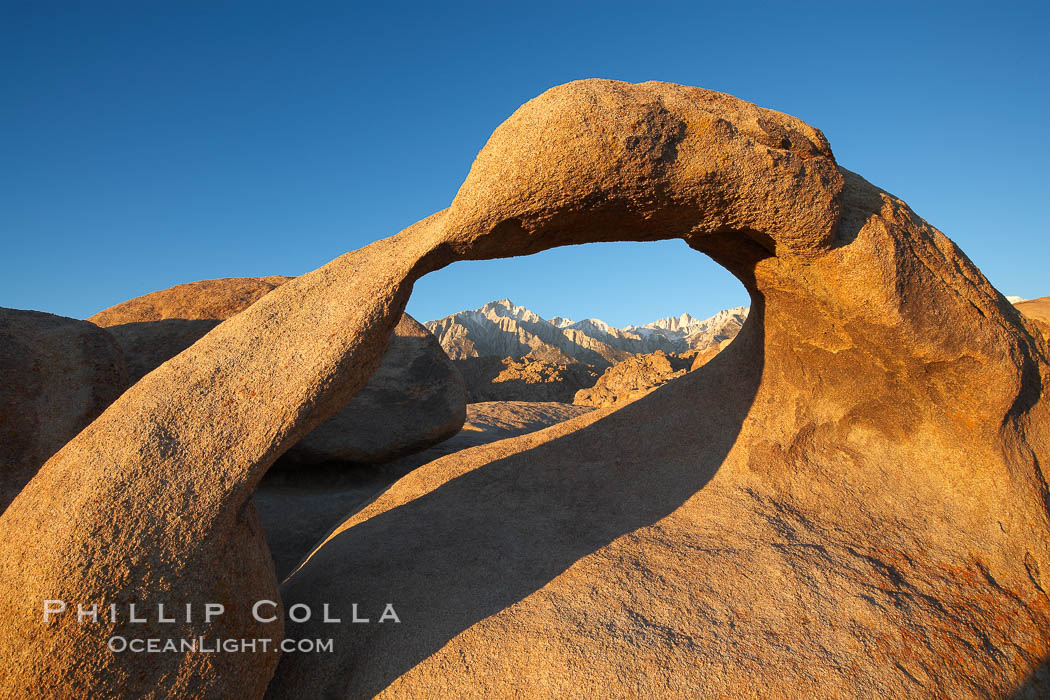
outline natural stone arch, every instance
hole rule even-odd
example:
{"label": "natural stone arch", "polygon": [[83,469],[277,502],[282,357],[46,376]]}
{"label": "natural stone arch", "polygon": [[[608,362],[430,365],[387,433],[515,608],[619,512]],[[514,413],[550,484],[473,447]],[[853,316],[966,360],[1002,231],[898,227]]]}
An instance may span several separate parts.
{"label": "natural stone arch", "polygon": [[[234,605],[277,596],[276,583],[249,498],[258,480],[283,450],[338,409],[373,373],[416,278],[455,260],[519,255],[570,243],[681,237],[737,275],[752,294],[753,311],[739,341],[684,387],[723,394],[733,386],[749,387],[740,411],[691,414],[717,433],[738,431],[717,464],[711,454],[686,446],[679,460],[700,459],[707,478],[720,468],[730,477],[797,497],[799,484],[814,483],[823,499],[830,484],[857,481],[846,502],[866,514],[864,494],[901,493],[909,471],[922,477],[908,486],[938,519],[915,536],[935,552],[932,561],[957,563],[945,531],[963,532],[981,556],[963,572],[984,571],[998,586],[979,590],[1029,622],[1013,627],[975,607],[973,594],[951,588],[958,600],[914,611],[925,623],[958,618],[960,609],[995,637],[1023,635],[1021,650],[982,656],[985,665],[951,687],[951,673],[932,676],[942,687],[1001,691],[1023,680],[1047,652],[1047,608],[1040,572],[1050,570],[1043,462],[1049,450],[1045,351],[1008,304],[953,244],[895,199],[838,166],[823,135],[798,120],[717,93],[667,84],[584,81],[555,88],[523,106],[492,135],[450,208],[277,289],[139,382],[47,463],[0,519],[0,599],[7,602],[10,622],[0,633],[5,691],[51,685],[63,693],[262,693],[273,671],[276,654],[135,658],[106,654],[104,641],[122,625],[79,626],[67,616],[43,628],[39,601],[52,598],[74,602],[225,601],[229,611],[219,625],[179,624],[163,629],[170,636],[262,637],[281,633],[253,623]],[[689,400],[677,388],[658,391],[638,409],[602,418],[574,439],[615,438],[629,417],[642,421]],[[951,667],[952,641],[939,640],[928,657]],[[379,669],[364,684],[389,683],[389,669]],[[327,668],[315,682],[347,685]],[[836,527],[848,524],[838,512],[827,522]],[[543,448],[549,456],[575,439]],[[280,680],[301,678],[293,667]],[[973,480],[986,489],[974,497]]]}

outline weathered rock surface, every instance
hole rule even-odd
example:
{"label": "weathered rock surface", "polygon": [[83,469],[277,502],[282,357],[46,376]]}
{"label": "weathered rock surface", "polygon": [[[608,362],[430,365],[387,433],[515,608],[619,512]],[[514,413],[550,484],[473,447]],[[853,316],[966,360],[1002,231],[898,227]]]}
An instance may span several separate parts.
{"label": "weathered rock surface", "polygon": [[163,363],[181,352],[200,339],[221,322],[220,320],[171,318],[167,319],[124,323],[112,326],[103,326],[115,339],[124,353],[128,368],[131,385]]}
{"label": "weathered rock surface", "polygon": [[538,360],[527,357],[521,359],[486,357],[471,357],[452,361],[466,383],[470,402],[505,401],[527,401],[571,403],[577,391],[594,385],[600,375],[595,367],[574,362],[563,364]]}
{"label": "weathered rock surface", "polygon": [[379,465],[348,470],[339,465],[316,468],[309,471],[278,469],[269,471],[253,498],[258,511],[279,579],[283,579],[335,525],[401,477],[422,465],[455,452],[536,431],[589,412],[592,408],[556,402],[494,402],[468,404],[466,421],[461,431],[451,438],[422,451]]}
{"label": "weathered rock surface", "polygon": [[[751,296],[751,313],[737,340],[701,369],[617,411],[599,410],[535,433],[463,451],[415,470],[339,526],[280,589],[284,605],[327,602],[348,616],[351,600],[374,616],[394,602],[401,624],[288,625],[292,638],[335,637],[334,654],[285,654],[268,690],[272,697],[441,696],[468,689],[476,695],[816,696],[951,697],[1047,693],[1050,545],[1044,465],[1050,462],[1050,365],[1018,314],[959,250],[900,201],[837,165],[824,136],[800,121],[715,92],[667,84],[588,80],[557,87],[524,105],[493,133],[449,209],[279,287],[139,382],[45,464],[0,519],[0,595],[8,620],[0,629],[4,693],[46,687],[65,694],[261,695],[277,657],[272,654],[122,656],[105,652],[105,639],[128,626],[41,622],[38,600],[228,600],[231,608],[278,592],[249,495],[279,453],[336,412],[375,372],[416,278],[453,261],[527,254],[562,244],[680,237],[736,274]],[[282,630],[227,613],[220,624],[168,624],[167,635],[278,636]]]}
{"label": "weathered rock surface", "polygon": [[668,355],[660,350],[653,353],[631,357],[606,370],[593,387],[581,390],[575,394],[574,404],[595,407],[618,407],[636,400],[665,384],[684,375],[689,370],[691,360]]}
{"label": "weathered rock surface", "polygon": [[[466,392],[461,379],[433,336],[420,324],[405,313],[400,320],[389,343],[382,364],[366,386],[341,411],[306,436],[286,453],[287,460],[310,465],[328,461],[379,463],[430,446],[457,433],[465,417]],[[106,328],[118,339],[130,366],[133,382],[192,345],[226,318],[235,315],[292,278],[276,276],[257,278],[229,278],[192,282],[149,294],[109,308],[87,319]]]}
{"label": "weathered rock surface", "polygon": [[98,416],[128,386],[128,374],[120,348],[108,333],[87,322],[41,312],[0,308],[0,514],[46,460]]}

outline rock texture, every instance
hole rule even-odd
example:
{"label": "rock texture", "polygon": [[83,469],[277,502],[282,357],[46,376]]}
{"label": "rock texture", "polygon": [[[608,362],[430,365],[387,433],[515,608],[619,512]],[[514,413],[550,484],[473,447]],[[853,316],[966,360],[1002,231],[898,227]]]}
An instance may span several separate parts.
{"label": "rock texture", "polygon": [[581,390],[575,394],[574,404],[595,407],[618,407],[641,398],[666,383],[682,376],[689,370],[692,361],[658,351],[654,353],[632,357],[608,369],[592,388]]}
{"label": "rock texture", "polygon": [[[351,600],[375,619],[387,601],[395,604],[401,624],[289,625],[289,637],[335,637],[331,655],[284,654],[268,690],[272,698],[391,695],[578,696],[997,696],[1047,693],[1050,545],[1044,466],[1050,459],[1047,347],[951,241],[895,198],[838,165],[822,133],[797,120],[718,93],[669,84],[588,80],[557,87],[524,105],[493,133],[448,209],[277,288],[135,385],[47,462],[0,519],[0,597],[8,619],[0,629],[1,685],[7,695],[46,687],[56,694],[259,696],[273,671],[276,654],[134,656],[105,653],[105,639],[128,626],[42,622],[38,600],[226,600],[234,604],[277,595],[276,581],[248,499],[276,455],[337,411],[375,372],[416,278],[455,260],[520,255],[570,243],[679,237],[735,274],[751,295],[751,313],[737,340],[701,369],[615,412],[605,408],[526,436],[465,450],[415,470],[339,526],[280,588],[283,605],[328,602],[348,616]],[[259,637],[283,632],[227,612],[220,624],[177,623],[166,634]]]}
{"label": "rock texture", "polygon": [[466,382],[470,402],[505,401],[529,401],[571,403],[577,391],[594,385],[600,375],[595,367],[581,363],[559,364],[525,357],[520,360],[510,358],[482,357],[472,357],[452,361]]}
{"label": "rock texture", "polygon": [[620,329],[594,318],[576,322],[561,316],[546,320],[528,309],[503,298],[475,310],[460,312],[436,321],[428,321],[425,325],[437,338],[450,357],[456,360],[484,357],[539,360],[560,366],[577,362],[604,369],[635,354],[662,351],[670,353],[706,349],[724,339],[735,337],[747,315],[747,306],[724,310],[709,319],[699,320],[687,314],[662,319],[648,324]]}
{"label": "rock texture", "polygon": [[128,386],[128,374],[121,350],[109,334],[87,322],[40,312],[0,308],[0,514],[45,461],[98,416]]}
{"label": "rock texture", "polygon": [[[363,390],[339,412],[292,447],[285,456],[295,463],[314,464],[328,461],[378,463],[428,447],[457,433],[465,417],[466,391],[461,378],[431,334],[407,314],[401,318],[391,338],[381,366]],[[133,382],[192,345],[225,319],[239,313],[266,294],[293,278],[276,276],[257,278],[228,278],[188,283],[145,295],[104,310],[88,319],[113,333],[127,356]]]}
{"label": "rock texture", "polygon": [[118,343],[124,354],[128,368],[130,384],[133,384],[157,367],[195,343],[221,322],[221,320],[172,318],[159,320],[131,322],[110,326],[102,325]]}

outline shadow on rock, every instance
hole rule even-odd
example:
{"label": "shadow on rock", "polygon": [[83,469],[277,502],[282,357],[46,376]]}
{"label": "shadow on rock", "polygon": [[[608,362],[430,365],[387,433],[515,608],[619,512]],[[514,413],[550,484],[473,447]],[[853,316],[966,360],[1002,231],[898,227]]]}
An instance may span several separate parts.
{"label": "shadow on rock", "polygon": [[[525,449],[510,441],[450,457],[427,467],[447,476],[448,469],[465,472],[427,493],[372,517],[350,518],[284,584],[281,594],[287,608],[302,602],[315,612],[310,622],[289,625],[289,638],[334,638],[334,653],[318,660],[285,655],[270,689],[271,697],[295,697],[302,675],[325,678],[325,692],[334,696],[373,696],[467,628],[531,595],[577,562],[615,539],[665,517],[709,483],[733,445],[756,392],[762,372],[762,313],[754,313],[733,350],[717,357],[709,368],[681,379],[694,385],[675,394],[658,391],[578,430]],[[402,624],[378,623],[387,603],[392,604]],[[324,624],[320,614],[325,603],[343,624]],[[378,660],[368,651],[372,647],[398,651]],[[491,448],[504,449],[511,454],[494,462]],[[358,617],[371,619],[369,624],[352,624],[355,603]],[[354,668],[353,659],[369,658],[368,668]],[[608,452],[611,438],[616,435],[617,453]]]}

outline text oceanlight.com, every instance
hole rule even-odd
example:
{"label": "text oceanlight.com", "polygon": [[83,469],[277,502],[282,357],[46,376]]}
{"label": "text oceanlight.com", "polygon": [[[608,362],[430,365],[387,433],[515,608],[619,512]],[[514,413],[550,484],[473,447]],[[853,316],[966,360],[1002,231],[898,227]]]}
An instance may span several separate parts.
{"label": "text oceanlight.com", "polygon": [[246,639],[208,639],[204,637],[177,639],[150,638],[146,639],[116,636],[109,638],[108,647],[114,653],[130,652],[135,653],[183,653],[187,652],[202,653],[249,653],[277,651],[288,653],[300,652],[309,653],[333,651],[333,639],[285,639],[278,641],[266,638]]}

